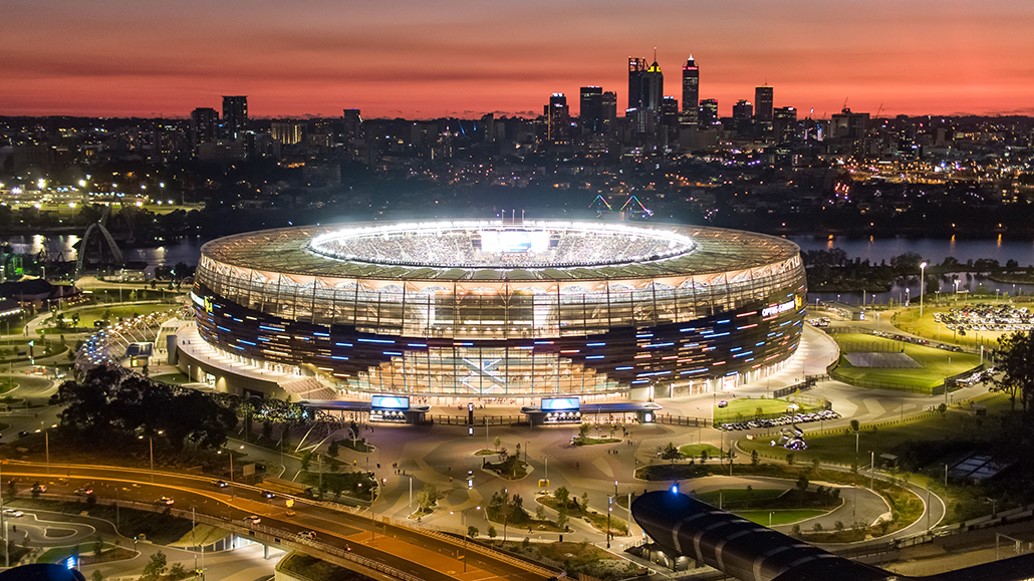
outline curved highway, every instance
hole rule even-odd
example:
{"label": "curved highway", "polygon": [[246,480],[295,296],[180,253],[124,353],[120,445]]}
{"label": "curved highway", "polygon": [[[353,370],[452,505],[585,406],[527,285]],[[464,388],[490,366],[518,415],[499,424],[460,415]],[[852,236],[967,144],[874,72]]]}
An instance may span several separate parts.
{"label": "curved highway", "polygon": [[[480,579],[547,579],[559,574],[543,567],[442,534],[393,524],[326,503],[316,503],[295,498],[294,506],[287,508],[286,497],[264,498],[259,488],[235,483],[227,488],[218,488],[211,477],[155,472],[153,485],[150,472],[124,468],[69,465],[26,463],[4,460],[2,468],[4,484],[13,479],[18,496],[29,495],[31,486],[37,481],[48,485],[41,497],[56,496],[63,499],[73,496],[75,489],[90,485],[100,504],[117,502],[122,506],[158,508],[156,500],[164,495],[175,501],[167,510],[188,519],[195,510],[199,520],[217,523],[223,528],[271,545],[293,548],[342,564],[342,556],[362,570],[365,559],[395,571],[381,571],[393,577],[438,581],[470,576]],[[253,526],[243,519],[251,515],[260,516],[261,522]],[[304,539],[298,534],[304,531],[315,531],[315,540]],[[469,573],[464,576],[464,559]]]}

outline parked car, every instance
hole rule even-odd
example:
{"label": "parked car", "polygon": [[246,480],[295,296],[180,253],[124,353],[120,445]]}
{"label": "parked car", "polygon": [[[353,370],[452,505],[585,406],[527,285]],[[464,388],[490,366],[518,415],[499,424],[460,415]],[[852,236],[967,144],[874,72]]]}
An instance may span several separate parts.
{"label": "parked car", "polygon": [[163,496],[158,499],[155,502],[156,505],[170,506],[174,504],[175,500],[169,497]]}
{"label": "parked car", "polygon": [[244,518],[244,522],[250,526],[255,525],[261,522],[261,518],[256,515],[251,515]]}

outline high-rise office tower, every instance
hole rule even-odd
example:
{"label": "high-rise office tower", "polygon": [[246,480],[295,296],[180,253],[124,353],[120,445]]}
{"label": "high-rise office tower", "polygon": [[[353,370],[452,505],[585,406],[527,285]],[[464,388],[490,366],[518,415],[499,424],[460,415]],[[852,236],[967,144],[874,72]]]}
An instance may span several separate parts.
{"label": "high-rise office tower", "polygon": [[747,136],[752,134],[753,130],[753,105],[749,100],[742,99],[733,105],[732,115],[735,128],[738,133],[742,136]]}
{"label": "high-rise office tower", "polygon": [[673,126],[678,124],[678,120],[679,108],[678,101],[675,96],[667,95],[662,97],[661,108],[661,115],[662,123],[666,125]]}
{"label": "high-rise office tower", "polygon": [[715,125],[719,121],[718,106],[718,101],[715,99],[706,99],[701,101],[698,110],[698,118],[700,125],[705,126]]}
{"label": "high-rise office tower", "polygon": [[793,107],[781,107],[774,109],[773,122],[773,135],[777,141],[786,142],[793,141],[797,122],[797,110]]}
{"label": "high-rise office tower", "polygon": [[246,96],[223,96],[222,110],[223,118],[223,132],[224,136],[232,140],[236,140],[242,137],[248,126],[248,109]]}
{"label": "high-rise office tower", "polygon": [[358,139],[362,137],[363,127],[363,121],[360,109],[343,109],[344,130],[342,137],[346,143],[352,140]]}
{"label": "high-rise office tower", "polygon": [[565,94],[561,93],[553,93],[550,98],[548,104],[544,108],[544,114],[547,124],[547,139],[551,144],[558,145],[565,144],[569,141],[570,119],[569,111]]}
{"label": "high-rise office tower", "polygon": [[608,134],[614,131],[616,126],[617,112],[617,96],[615,92],[611,91],[607,91],[602,94],[601,100],[603,132]]}
{"label": "high-rise office tower", "polygon": [[628,108],[626,114],[634,115],[637,132],[647,132],[652,127],[656,127],[659,120],[663,90],[663,74],[656,59],[648,66],[645,58],[633,57],[629,59],[629,95]]}
{"label": "high-rise office tower", "polygon": [[579,117],[583,134],[597,134],[602,132],[603,128],[603,92],[601,87],[597,86],[586,86],[580,88],[580,108]]}
{"label": "high-rise office tower", "polygon": [[688,125],[695,125],[698,121],[699,93],[699,69],[692,55],[690,55],[682,69],[682,114],[681,123]]}
{"label": "high-rise office tower", "polygon": [[642,106],[642,92],[643,76],[647,68],[647,64],[646,59],[638,57],[629,57],[628,62],[628,99],[626,109],[634,109],[639,110]]}
{"label": "high-rise office tower", "polygon": [[755,92],[755,117],[758,122],[769,123],[773,121],[773,87],[765,85],[756,87]]}
{"label": "high-rise office tower", "polygon": [[217,111],[213,108],[196,108],[191,113],[191,139],[192,145],[195,149],[199,144],[213,142],[218,138],[218,132],[219,116]]}
{"label": "high-rise office tower", "polygon": [[742,98],[734,104],[732,112],[733,119],[737,121],[750,120],[753,116],[753,106],[751,102]]}

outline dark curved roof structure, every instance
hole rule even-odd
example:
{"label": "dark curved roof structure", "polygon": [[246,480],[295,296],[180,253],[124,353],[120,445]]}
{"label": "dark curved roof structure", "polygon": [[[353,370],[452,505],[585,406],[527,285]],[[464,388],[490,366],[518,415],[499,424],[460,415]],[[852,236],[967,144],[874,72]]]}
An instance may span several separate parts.
{"label": "dark curved roof structure", "polygon": [[1016,581],[1034,578],[1034,555],[1029,554],[926,577],[904,576],[833,554],[680,493],[672,491],[647,492],[632,503],[632,517],[654,541],[670,554],[688,556],[743,581],[821,581],[838,580],[851,581],[920,579],[942,581]]}

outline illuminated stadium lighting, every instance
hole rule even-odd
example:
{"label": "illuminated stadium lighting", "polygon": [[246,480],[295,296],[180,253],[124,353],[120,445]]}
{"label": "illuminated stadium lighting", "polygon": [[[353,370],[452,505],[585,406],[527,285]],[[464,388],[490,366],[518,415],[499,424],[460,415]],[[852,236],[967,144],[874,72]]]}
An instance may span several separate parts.
{"label": "illuminated stadium lighting", "polygon": [[798,247],[789,241],[764,235],[715,228],[552,221],[453,221],[297,227],[235,235],[204,245],[191,298],[199,334],[211,346],[254,361],[295,367],[317,365],[353,391],[480,397],[602,394],[673,388],[703,391],[737,384],[743,375],[787,359],[799,345],[806,281]]}

